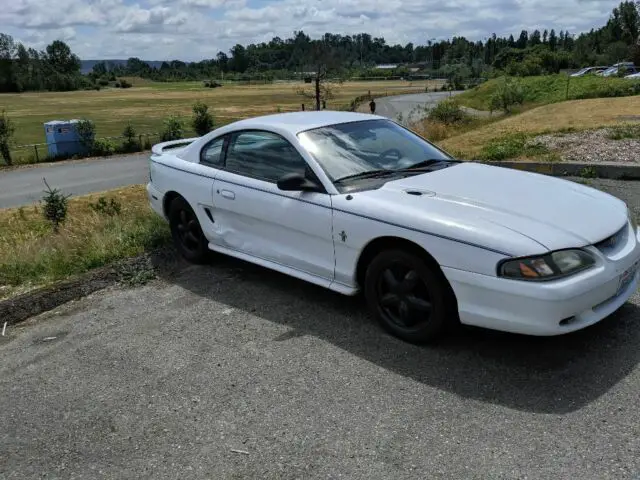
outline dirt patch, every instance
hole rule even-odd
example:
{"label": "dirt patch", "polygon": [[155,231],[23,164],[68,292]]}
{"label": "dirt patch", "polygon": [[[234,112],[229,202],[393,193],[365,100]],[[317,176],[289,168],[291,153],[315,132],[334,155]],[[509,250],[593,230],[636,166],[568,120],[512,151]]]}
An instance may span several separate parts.
{"label": "dirt patch", "polygon": [[553,152],[558,153],[563,160],[593,163],[629,163],[640,164],[640,139],[611,139],[612,130],[608,128],[593,130],[571,133],[541,135],[533,138],[529,143],[543,145]]}

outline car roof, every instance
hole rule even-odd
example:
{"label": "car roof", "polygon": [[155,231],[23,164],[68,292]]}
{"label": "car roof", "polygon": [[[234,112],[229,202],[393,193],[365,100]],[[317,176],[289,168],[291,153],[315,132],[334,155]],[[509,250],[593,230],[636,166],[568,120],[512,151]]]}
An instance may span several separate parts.
{"label": "car roof", "polygon": [[386,119],[382,116],[353,112],[323,110],[319,111],[303,111],[274,114],[255,117],[234,122],[228,125],[234,129],[259,129],[266,128],[282,130],[286,130],[295,135],[302,131],[323,127],[336,124],[353,122],[367,120]]}

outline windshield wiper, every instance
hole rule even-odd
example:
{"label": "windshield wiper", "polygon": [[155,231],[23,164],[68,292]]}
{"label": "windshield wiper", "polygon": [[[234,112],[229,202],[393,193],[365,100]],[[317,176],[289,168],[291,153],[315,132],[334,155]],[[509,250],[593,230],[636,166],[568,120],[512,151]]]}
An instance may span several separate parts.
{"label": "windshield wiper", "polygon": [[346,180],[358,179],[369,178],[375,178],[393,174],[397,171],[396,170],[380,169],[372,170],[357,173],[345,176],[338,179],[333,182],[336,183],[340,183]]}
{"label": "windshield wiper", "polygon": [[402,168],[395,170],[396,171],[404,172],[408,171],[425,169],[425,168],[429,167],[434,164],[448,161],[445,159],[429,159],[417,163],[412,165],[408,167]]}

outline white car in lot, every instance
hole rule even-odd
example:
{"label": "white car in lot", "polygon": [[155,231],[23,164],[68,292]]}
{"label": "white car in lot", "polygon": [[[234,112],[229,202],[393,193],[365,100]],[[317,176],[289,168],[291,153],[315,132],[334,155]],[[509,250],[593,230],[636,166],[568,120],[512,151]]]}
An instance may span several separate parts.
{"label": "white car in lot", "polygon": [[599,322],[623,305],[639,285],[640,240],[637,225],[624,202],[606,193],[566,180],[471,162],[460,162],[411,131],[384,117],[354,113],[324,111],[277,114],[239,121],[217,129],[202,137],[154,145],[150,161],[150,181],[147,188],[152,209],[168,220],[177,249],[190,261],[203,262],[210,250],[247,260],[350,296],[362,290],[372,313],[388,331],[410,342],[426,342],[457,323],[531,335],[559,335]]}

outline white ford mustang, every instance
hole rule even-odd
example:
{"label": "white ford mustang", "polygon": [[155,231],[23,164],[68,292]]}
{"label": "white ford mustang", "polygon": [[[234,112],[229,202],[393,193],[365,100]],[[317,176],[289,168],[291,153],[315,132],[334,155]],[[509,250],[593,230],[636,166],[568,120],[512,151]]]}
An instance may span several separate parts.
{"label": "white ford mustang", "polygon": [[148,194],[152,208],[169,222],[177,248],[189,261],[202,262],[210,250],[237,257],[351,296],[362,289],[373,314],[388,331],[410,342],[428,341],[456,322],[505,331],[536,335],[555,335],[575,331],[599,321],[619,308],[638,289],[640,240],[637,224],[623,201],[591,188],[556,178],[469,162],[458,162],[432,144],[394,122],[379,116],[342,112],[323,111],[279,114],[244,120],[219,128],[200,138],[161,143],[152,148]]}

